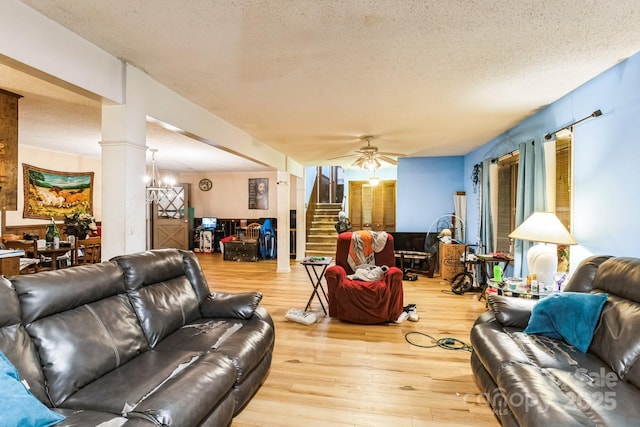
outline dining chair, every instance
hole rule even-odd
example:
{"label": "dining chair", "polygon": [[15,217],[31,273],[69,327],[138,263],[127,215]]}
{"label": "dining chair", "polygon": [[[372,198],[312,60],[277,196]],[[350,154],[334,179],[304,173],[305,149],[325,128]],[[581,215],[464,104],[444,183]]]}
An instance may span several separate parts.
{"label": "dining chair", "polygon": [[76,240],[76,265],[93,264],[101,262],[101,237],[89,237],[91,238]]}
{"label": "dining chair", "polygon": [[246,231],[246,240],[249,241],[255,241],[257,242],[260,236],[260,234],[261,224],[257,223],[252,223],[247,226]]}
{"label": "dining chair", "polygon": [[22,250],[26,253],[20,258],[20,274],[38,273],[39,269],[39,265],[40,261],[37,252],[37,241],[12,240],[8,240],[3,243],[7,249]]}

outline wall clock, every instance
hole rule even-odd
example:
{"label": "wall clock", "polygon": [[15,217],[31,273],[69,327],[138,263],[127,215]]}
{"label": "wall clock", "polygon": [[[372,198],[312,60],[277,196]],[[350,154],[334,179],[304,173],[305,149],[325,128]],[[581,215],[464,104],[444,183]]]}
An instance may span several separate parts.
{"label": "wall clock", "polygon": [[208,191],[211,190],[212,186],[212,182],[210,179],[204,178],[199,181],[199,186],[200,190],[204,191]]}

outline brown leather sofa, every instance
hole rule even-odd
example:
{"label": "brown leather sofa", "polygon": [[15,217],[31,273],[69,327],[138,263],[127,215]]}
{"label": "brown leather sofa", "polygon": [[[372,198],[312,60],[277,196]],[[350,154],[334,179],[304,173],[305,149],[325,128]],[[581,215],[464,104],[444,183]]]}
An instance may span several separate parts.
{"label": "brown leather sofa", "polygon": [[117,257],[108,262],[28,275],[0,278],[0,349],[18,370],[21,379],[28,383],[31,393],[47,406],[68,417],[55,426],[95,426],[100,424],[134,426],[228,426],[256,392],[268,374],[274,343],[274,324],[268,312],[260,305],[261,293],[211,293],[196,257],[190,252],[173,249],[162,249]]}
{"label": "brown leather sofa", "polygon": [[565,292],[584,292],[608,295],[587,352],[583,353],[562,340],[522,333],[528,323],[535,300],[493,296],[489,297],[490,310],[479,317],[471,331],[472,352],[471,363],[476,381],[503,426],[623,426],[638,425],[640,412],[640,259],[604,257],[590,257],[580,264],[565,288]]}

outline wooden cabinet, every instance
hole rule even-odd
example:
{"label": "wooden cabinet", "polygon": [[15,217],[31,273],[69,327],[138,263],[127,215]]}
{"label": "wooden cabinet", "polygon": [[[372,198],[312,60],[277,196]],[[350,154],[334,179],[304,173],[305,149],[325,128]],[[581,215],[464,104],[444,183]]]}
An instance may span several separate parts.
{"label": "wooden cabinet", "polygon": [[440,275],[443,280],[452,280],[455,275],[463,270],[464,266],[460,260],[464,253],[466,245],[451,243],[445,244],[441,243],[439,246],[439,259]]}

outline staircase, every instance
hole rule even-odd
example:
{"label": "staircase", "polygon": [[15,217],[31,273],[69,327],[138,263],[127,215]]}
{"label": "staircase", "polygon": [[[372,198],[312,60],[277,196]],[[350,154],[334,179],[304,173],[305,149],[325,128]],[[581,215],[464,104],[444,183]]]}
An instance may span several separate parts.
{"label": "staircase", "polygon": [[313,217],[310,226],[306,244],[306,256],[329,256],[334,257],[336,251],[337,233],[335,229],[335,225],[338,220],[338,214],[341,209],[341,203],[317,203]]}

